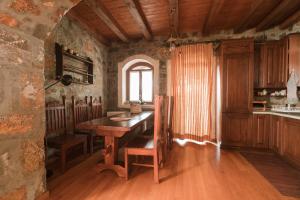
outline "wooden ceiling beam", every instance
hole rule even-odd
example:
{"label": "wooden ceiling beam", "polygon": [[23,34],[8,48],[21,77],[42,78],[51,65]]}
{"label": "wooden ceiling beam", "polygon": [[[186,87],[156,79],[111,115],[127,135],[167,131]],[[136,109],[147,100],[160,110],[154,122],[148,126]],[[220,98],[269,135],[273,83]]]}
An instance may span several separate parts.
{"label": "wooden ceiling beam", "polygon": [[275,23],[282,19],[286,14],[287,12],[291,12],[293,9],[295,12],[295,9],[299,8],[300,2],[300,1],[296,0],[283,0],[275,9],[260,22],[256,27],[256,31],[263,31],[276,25],[278,25],[273,23]]}
{"label": "wooden ceiling beam", "polygon": [[100,1],[92,0],[86,0],[85,2],[94,13],[110,28],[122,41],[127,42],[128,42],[128,39],[126,35],[120,26],[107,10],[102,4]]}
{"label": "wooden ceiling beam", "polygon": [[285,29],[289,27],[300,20],[300,10],[299,10],[290,16],[279,25],[280,29]]}
{"label": "wooden ceiling beam", "polygon": [[257,10],[262,4],[265,1],[263,0],[254,0],[252,4],[249,12],[241,21],[241,22],[234,30],[235,33],[240,33],[246,30],[247,30],[248,26],[251,21],[252,19],[253,21],[253,16]]}
{"label": "wooden ceiling beam", "polygon": [[127,6],[129,11],[136,22],[139,26],[144,36],[147,40],[151,40],[152,39],[152,35],[150,29],[146,20],[144,14],[137,1],[133,0],[124,0],[124,1]]}
{"label": "wooden ceiling beam", "polygon": [[67,14],[66,16],[79,26],[86,30],[89,34],[101,43],[105,45],[105,46],[109,45],[109,41],[99,33],[96,29],[89,26],[84,22],[82,20],[75,12],[71,9]]}
{"label": "wooden ceiling beam", "polygon": [[175,37],[177,37],[179,33],[179,27],[178,23],[179,25],[178,13],[179,11],[178,0],[169,0],[170,9],[169,12],[170,20],[170,24],[171,34]]}
{"label": "wooden ceiling beam", "polygon": [[206,36],[210,34],[211,31],[209,27],[213,22],[214,19],[217,18],[218,13],[219,13],[223,6],[224,2],[224,0],[212,0],[211,3],[210,9],[203,26],[202,31],[202,35]]}

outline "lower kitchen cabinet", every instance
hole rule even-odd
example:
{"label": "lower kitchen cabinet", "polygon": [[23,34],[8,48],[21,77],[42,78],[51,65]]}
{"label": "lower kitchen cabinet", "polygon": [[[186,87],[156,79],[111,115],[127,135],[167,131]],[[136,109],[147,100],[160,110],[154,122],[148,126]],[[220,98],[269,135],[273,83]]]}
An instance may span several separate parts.
{"label": "lower kitchen cabinet", "polygon": [[269,148],[274,151],[278,153],[281,153],[282,150],[281,145],[282,137],[281,139],[282,123],[283,118],[278,116],[270,116],[270,129],[269,144]]}
{"label": "lower kitchen cabinet", "polygon": [[251,137],[250,139],[251,134],[252,124],[252,116],[251,114],[231,113],[223,113],[222,120],[222,146],[239,147],[248,147],[251,142]]}
{"label": "lower kitchen cabinet", "polygon": [[251,147],[260,148],[268,148],[269,146],[270,125],[270,117],[269,115],[261,114],[254,114],[253,117],[253,127],[251,135],[252,143],[253,146]]}
{"label": "lower kitchen cabinet", "polygon": [[283,157],[296,166],[300,168],[300,120],[293,119],[289,118],[285,118],[283,119],[282,138],[282,151],[281,153]]}

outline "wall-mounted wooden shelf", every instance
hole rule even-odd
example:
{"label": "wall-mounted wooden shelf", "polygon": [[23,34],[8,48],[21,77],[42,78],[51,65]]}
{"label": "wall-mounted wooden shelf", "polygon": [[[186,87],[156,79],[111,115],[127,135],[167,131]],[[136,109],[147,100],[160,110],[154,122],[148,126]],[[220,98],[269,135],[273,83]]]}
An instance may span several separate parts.
{"label": "wall-mounted wooden shelf", "polygon": [[[93,84],[93,77],[94,79],[93,70],[93,62],[91,58],[87,57],[79,56],[71,53],[66,50],[64,50],[62,45],[55,43],[56,63],[56,80],[60,80],[64,74],[69,74],[73,75],[73,83],[86,85]],[[80,67],[76,66],[77,62]],[[75,74],[76,77],[74,77]]]}

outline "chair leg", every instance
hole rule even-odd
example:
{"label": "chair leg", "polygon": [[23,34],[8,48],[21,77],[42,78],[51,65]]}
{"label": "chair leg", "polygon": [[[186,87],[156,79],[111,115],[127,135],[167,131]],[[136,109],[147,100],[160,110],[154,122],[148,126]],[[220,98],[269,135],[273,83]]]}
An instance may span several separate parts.
{"label": "chair leg", "polygon": [[63,147],[61,147],[61,158],[60,156],[61,162],[61,169],[62,173],[64,173],[66,168],[66,149]]}
{"label": "chair leg", "polygon": [[128,180],[128,152],[126,148],[125,149],[125,153],[124,151],[125,157],[125,179]]}
{"label": "chair leg", "polygon": [[88,136],[90,141],[90,150],[89,151],[91,152],[89,152],[91,156],[93,154],[94,148],[93,144],[94,140],[94,136],[93,135],[89,135],[91,136]]}
{"label": "chair leg", "polygon": [[83,153],[85,157],[87,153],[87,141],[86,139],[83,143]]}
{"label": "chair leg", "polygon": [[154,163],[154,181],[157,183],[159,183],[159,164],[158,153],[159,152],[155,151],[153,159]]}

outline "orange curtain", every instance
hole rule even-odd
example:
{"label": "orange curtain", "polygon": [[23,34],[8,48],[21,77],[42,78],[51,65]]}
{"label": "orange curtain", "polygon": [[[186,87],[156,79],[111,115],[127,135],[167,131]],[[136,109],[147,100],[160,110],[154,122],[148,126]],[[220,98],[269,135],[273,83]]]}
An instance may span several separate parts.
{"label": "orange curtain", "polygon": [[196,140],[198,141],[211,140],[215,140],[215,70],[215,61],[212,44],[198,44],[194,45],[189,45],[178,47],[172,52],[171,59],[172,87],[171,91],[174,98],[173,129],[175,137]]}

